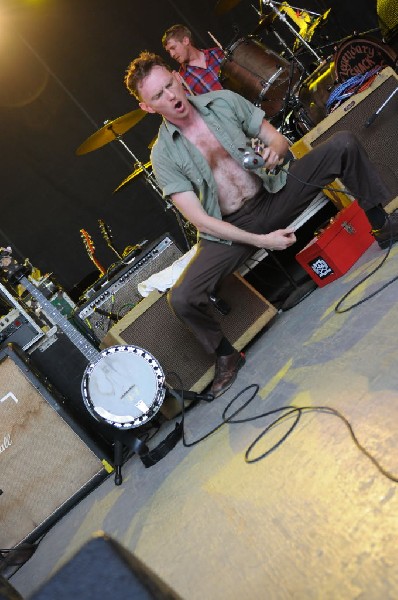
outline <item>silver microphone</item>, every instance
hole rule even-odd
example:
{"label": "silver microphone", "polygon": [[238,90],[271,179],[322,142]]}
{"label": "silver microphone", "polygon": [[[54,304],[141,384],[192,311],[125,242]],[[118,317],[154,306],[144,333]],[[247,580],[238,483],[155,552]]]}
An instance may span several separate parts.
{"label": "silver microphone", "polygon": [[256,152],[253,148],[248,147],[243,150],[243,161],[242,159],[243,167],[247,170],[254,170],[260,168],[264,166],[265,162],[262,156]]}
{"label": "silver microphone", "polygon": [[[264,158],[254,149],[249,147],[243,149],[239,148],[243,153],[243,167],[247,170],[253,170],[258,169],[264,166],[265,162]],[[289,149],[283,160],[282,164],[276,166],[272,169],[267,171],[268,174],[273,175],[277,175],[280,171],[286,164],[295,160],[295,158]]]}

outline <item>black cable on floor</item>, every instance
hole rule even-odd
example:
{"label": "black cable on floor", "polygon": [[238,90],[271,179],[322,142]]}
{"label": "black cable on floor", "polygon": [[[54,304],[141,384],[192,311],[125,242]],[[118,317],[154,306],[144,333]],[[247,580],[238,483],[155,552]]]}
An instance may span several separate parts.
{"label": "black cable on floor", "polygon": [[[222,421],[208,432],[204,435],[194,441],[188,442],[186,438],[184,426],[184,394],[172,394],[180,399],[182,411],[182,438],[184,447],[192,447],[205,440],[218,431],[225,424],[238,424],[251,422],[263,418],[282,413],[263,429],[248,447],[245,453],[245,460],[249,465],[260,461],[268,456],[279,447],[293,432],[304,414],[310,412],[315,412],[324,413],[335,416],[341,419],[346,426],[354,443],[357,447],[374,465],[381,474],[391,481],[398,483],[398,477],[383,467],[377,460],[359,441],[348,419],[338,410],[329,406],[304,406],[300,407],[292,405],[288,405],[261,413],[255,416],[237,419],[235,417],[243,411],[253,400],[257,394],[259,388],[258,384],[250,384],[234,396],[224,409],[222,413]],[[295,417],[288,430],[282,435],[280,439],[267,450],[255,457],[251,456],[257,445],[265,436],[270,431],[286,419],[291,416]],[[228,412],[237,400],[247,392],[250,392],[250,396],[240,407],[235,410],[228,417]]]}

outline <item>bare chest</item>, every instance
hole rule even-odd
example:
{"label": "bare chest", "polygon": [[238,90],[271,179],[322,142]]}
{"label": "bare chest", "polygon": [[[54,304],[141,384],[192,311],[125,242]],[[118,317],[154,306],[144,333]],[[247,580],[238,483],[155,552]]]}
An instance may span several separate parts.
{"label": "bare chest", "polygon": [[214,177],[217,186],[219,203],[222,214],[228,214],[237,210],[246,200],[254,195],[258,190],[260,186],[260,181],[257,176],[250,172],[245,170],[224,148],[202,119],[198,119],[197,123],[195,127],[191,127],[183,133],[202,154],[209,165]]}
{"label": "bare chest", "polygon": [[200,151],[205,158],[214,173],[225,160],[230,160],[231,158],[218,140],[203,120],[199,119],[194,126],[184,132],[185,137]]}

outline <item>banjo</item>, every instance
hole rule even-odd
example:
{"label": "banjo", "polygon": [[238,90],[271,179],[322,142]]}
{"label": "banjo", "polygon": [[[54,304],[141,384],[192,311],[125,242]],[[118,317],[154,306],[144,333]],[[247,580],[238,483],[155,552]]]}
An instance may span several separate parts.
{"label": "banjo", "polygon": [[97,421],[102,421],[120,430],[125,430],[141,426],[154,417],[162,405],[165,395],[165,376],[161,366],[153,355],[144,349],[133,345],[120,345],[110,347],[100,352],[77,330],[39,290],[28,278],[31,268],[28,264],[21,265],[12,257],[10,248],[0,248],[0,270],[11,283],[19,282],[36,299],[46,314],[64,333],[88,361],[81,383],[82,396],[86,408]]}

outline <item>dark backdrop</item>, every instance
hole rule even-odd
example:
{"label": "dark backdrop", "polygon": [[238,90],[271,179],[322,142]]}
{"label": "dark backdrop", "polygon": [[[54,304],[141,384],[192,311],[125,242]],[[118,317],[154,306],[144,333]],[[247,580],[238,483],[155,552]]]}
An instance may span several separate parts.
{"label": "dark backdrop", "polygon": [[[100,235],[97,221],[101,218],[111,227],[115,242],[122,249],[146,239],[152,241],[170,231],[181,244],[183,240],[174,214],[139,175],[115,195],[113,191],[134,169],[132,154],[141,162],[149,160],[148,145],[155,135],[160,122],[159,117],[148,115],[122,137],[130,153],[117,140],[83,156],[75,156],[75,150],[107,120],[113,120],[138,107],[137,103],[124,89],[123,76],[128,63],[144,48],[164,55],[160,40],[165,29],[176,22],[183,22],[191,28],[202,48],[214,45],[207,32],[210,31],[225,48],[235,38],[252,33],[259,20],[250,0],[243,0],[220,17],[214,14],[215,0],[45,0],[34,2],[28,0],[0,1],[0,47],[1,191],[0,244],[9,244],[22,256],[27,256],[43,273],[52,272],[65,288],[69,289],[95,269],[86,254],[79,231],[82,227],[92,235],[99,261],[107,268],[115,258]],[[370,29],[377,25],[375,2],[371,0],[334,0],[330,17],[315,41],[320,45],[331,44],[324,53],[333,53],[334,42],[348,35]],[[323,13],[330,6],[322,0],[297,0],[295,5]],[[275,47],[275,38],[264,35],[268,45]]]}

